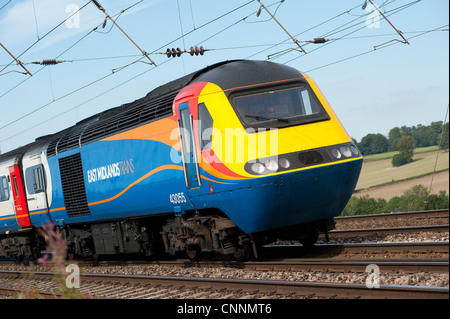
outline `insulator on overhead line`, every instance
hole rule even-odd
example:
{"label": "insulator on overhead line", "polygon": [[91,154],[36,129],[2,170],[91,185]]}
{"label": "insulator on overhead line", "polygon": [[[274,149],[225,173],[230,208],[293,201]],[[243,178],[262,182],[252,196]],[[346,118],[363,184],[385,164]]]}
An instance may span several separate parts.
{"label": "insulator on overhead line", "polygon": [[104,10],[102,6],[100,5],[98,1],[94,0],[90,0],[98,7],[98,9],[103,11]]}
{"label": "insulator on overhead line", "polygon": [[260,6],[257,12],[256,16],[259,17],[261,13],[262,9],[261,11],[262,6]]}
{"label": "insulator on overhead line", "polygon": [[307,41],[305,42],[309,42],[315,44],[319,44],[327,42],[331,40],[332,39],[318,38],[314,38],[313,40]]}
{"label": "insulator on overhead line", "polygon": [[192,57],[195,54],[197,57],[199,54],[202,55],[204,54],[205,50],[203,47],[203,46],[198,47],[196,46],[195,48],[193,47],[190,48],[189,52]]}
{"label": "insulator on overhead line", "polygon": [[166,52],[161,52],[161,54],[165,54],[168,58],[173,57],[179,57],[184,53],[188,53],[192,56],[194,55],[198,56],[200,53],[200,55],[204,55],[204,54],[207,50],[202,47],[203,46],[197,47],[198,46],[194,47],[190,47],[190,49],[188,50],[181,50],[180,48],[174,49],[176,48],[169,49],[171,48],[167,48]]}
{"label": "insulator on overhead line", "polygon": [[362,10],[365,10],[367,6],[367,0],[365,0],[365,1],[362,6]]}
{"label": "insulator on overhead line", "polygon": [[48,59],[44,60],[35,62],[31,62],[34,64],[47,65],[55,65],[61,63],[67,62],[68,61],[64,60]]}

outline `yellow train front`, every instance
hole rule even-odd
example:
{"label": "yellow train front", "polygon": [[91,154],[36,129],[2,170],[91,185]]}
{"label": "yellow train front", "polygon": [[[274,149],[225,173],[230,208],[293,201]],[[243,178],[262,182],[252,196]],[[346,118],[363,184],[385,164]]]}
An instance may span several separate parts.
{"label": "yellow train front", "polygon": [[[362,164],[362,157],[315,83],[306,75],[290,67],[270,62],[238,60],[226,62],[203,71],[195,77],[194,81],[180,91],[174,102],[174,117],[177,121],[180,140],[179,151],[185,173],[186,192],[195,211],[228,218],[242,231],[243,237],[251,238],[252,243],[263,244],[278,239],[300,240],[303,245],[315,244],[320,231],[327,231],[335,227],[333,218],[341,213],[350,198],[358,180]],[[172,156],[176,161],[176,151]],[[181,199],[175,196],[174,202]]]}

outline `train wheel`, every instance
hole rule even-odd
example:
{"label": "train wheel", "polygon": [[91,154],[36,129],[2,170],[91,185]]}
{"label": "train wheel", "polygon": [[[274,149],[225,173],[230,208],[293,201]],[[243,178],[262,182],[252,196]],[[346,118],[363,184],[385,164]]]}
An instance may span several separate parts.
{"label": "train wheel", "polygon": [[238,261],[241,262],[247,260],[250,256],[250,245],[247,243],[242,246],[240,246],[237,248],[235,253],[233,253],[233,257]]}
{"label": "train wheel", "polygon": [[186,249],[186,253],[188,258],[193,262],[198,261],[201,259],[201,250],[200,246],[196,245],[188,245]]}
{"label": "train wheel", "polygon": [[300,236],[299,240],[302,245],[306,247],[310,247],[314,245],[317,241],[319,236],[319,229],[317,228],[318,229],[313,229],[309,231],[304,233]]}

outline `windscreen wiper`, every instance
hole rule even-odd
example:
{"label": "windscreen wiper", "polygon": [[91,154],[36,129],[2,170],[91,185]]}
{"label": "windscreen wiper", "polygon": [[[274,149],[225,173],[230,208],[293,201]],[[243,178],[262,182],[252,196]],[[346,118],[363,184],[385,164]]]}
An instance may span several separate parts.
{"label": "windscreen wiper", "polygon": [[260,119],[265,120],[270,120],[275,119],[280,121],[283,122],[289,123],[289,120],[284,118],[273,117],[263,116],[258,116],[245,114],[246,117],[250,117],[260,120]]}

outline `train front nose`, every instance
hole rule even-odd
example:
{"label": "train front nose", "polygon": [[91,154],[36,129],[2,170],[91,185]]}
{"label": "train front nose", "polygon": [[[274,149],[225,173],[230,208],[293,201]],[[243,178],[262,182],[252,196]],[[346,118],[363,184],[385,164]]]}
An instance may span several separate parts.
{"label": "train front nose", "polygon": [[273,217],[273,224],[277,224],[280,227],[328,219],[340,215],[351,196],[356,186],[362,165],[362,159],[352,161],[308,169],[283,175],[280,179],[278,190],[278,195],[276,208],[276,212]]}

